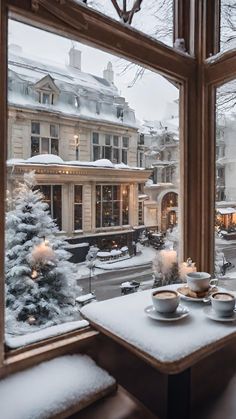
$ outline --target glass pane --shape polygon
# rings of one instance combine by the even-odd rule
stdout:
[[[41,154],[49,154],[49,139],[47,138],[42,138],[41,141]]]
[[[75,185],[74,190],[74,202],[77,203],[82,203],[82,186],[80,185]]]
[[[86,257],[89,247],[94,244],[100,251],[96,258],[96,264],[107,263],[106,257],[113,265],[104,265],[104,270],[96,267],[92,273],[98,276],[105,270],[111,271],[116,270],[116,281],[112,283],[108,274],[104,286],[99,281],[92,281],[92,289],[99,300],[121,295],[121,284],[132,279],[132,269],[135,264],[135,278],[140,284],[141,291],[143,281],[150,289],[154,284],[153,275],[160,285],[166,280],[159,264],[152,261],[160,256],[160,251],[172,247],[178,250],[179,242],[178,223],[179,185],[181,177],[179,171],[179,152],[181,140],[179,133],[179,92],[175,85],[155,72],[138,67],[134,63],[85,45],[22,24],[9,21],[9,40],[12,45],[9,49],[9,122],[7,178],[8,197],[6,218],[14,219],[18,182],[22,183],[27,205],[22,205],[21,215],[27,223],[6,224],[6,254],[10,256],[16,235],[20,242],[14,250],[24,267],[22,274],[19,270],[11,277],[11,270],[6,269],[7,319],[13,335],[28,333],[45,327],[81,318],[74,299],[80,294],[88,295],[90,277]],[[48,75],[53,79],[58,91],[53,107],[44,105],[44,112],[39,110],[37,93],[34,89],[35,84],[41,82]],[[53,255],[52,259],[30,265],[31,254],[38,245]],[[27,186],[31,177],[34,185],[40,183],[51,213],[51,218],[34,189]],[[32,160],[35,174],[28,173],[30,154],[55,153],[58,157],[45,154]],[[54,295],[46,315],[42,295],[46,286],[47,295]],[[33,292],[37,304],[28,305],[28,290]],[[83,276],[74,275],[74,266],[71,262],[76,263],[76,272],[83,270]],[[16,309],[20,303],[22,310],[20,317],[16,316]],[[75,107],[74,96],[79,94],[79,107]],[[68,248],[69,254],[52,250]],[[53,222],[52,217],[63,231],[63,236]],[[221,166],[217,174],[226,178]],[[101,161],[104,152],[110,163]],[[170,281],[175,282],[180,279],[174,275]],[[96,102],[100,103],[100,110],[97,114]],[[27,277],[27,288],[21,289]],[[117,108],[123,109],[117,118]],[[222,151],[219,146],[218,155],[222,157]],[[79,145],[79,162],[76,150]],[[137,12],[132,23],[139,17]],[[10,306],[12,297],[15,305]],[[17,299],[13,294],[16,289]],[[35,313],[30,312],[30,306]]]
[[[57,185],[52,187],[53,189],[53,213],[52,215],[55,220],[57,224],[59,229],[61,230],[62,226],[62,203],[61,198],[62,200],[61,193],[61,185]]]
[[[106,159],[111,160],[112,158],[112,148],[110,147],[103,147],[103,158]]]
[[[53,137],[58,137],[58,130],[59,132],[58,128],[58,125],[50,125],[50,136]]]
[[[34,156],[40,154],[39,145],[39,137],[31,137],[31,156]]]
[[[227,50],[236,48],[236,1],[234,0],[221,0],[221,4],[220,25],[220,46],[222,51],[226,51]]]
[[[114,147],[118,147],[119,145],[119,137],[117,136],[113,136],[113,143]]]
[[[99,134],[97,133],[93,133],[93,144],[99,144]]]
[[[43,193],[44,197],[44,202],[46,202],[47,203],[49,208],[48,208],[51,214],[51,186],[45,185],[38,185],[39,188],[42,193]]]
[[[93,146],[93,159],[94,161],[99,160],[101,156],[100,153],[101,151],[100,146]]]
[[[122,162],[125,164],[127,164],[127,150],[122,149]]]
[[[54,138],[52,138],[51,141],[51,154],[53,154],[58,155],[59,153],[59,146],[58,148],[59,144],[58,139]]]
[[[31,125],[31,133],[34,134],[40,134],[40,123],[36,122],[32,122]]]
[[[143,0],[140,10],[133,15],[131,26],[140,31],[170,46],[173,46],[173,0]],[[119,16],[114,7],[111,0],[87,0],[87,5],[103,13],[116,20],[122,21]],[[127,7],[126,11],[130,11],[135,4],[135,0],[126,0]],[[118,0],[117,3],[120,9],[123,10],[123,0]]]
[[[82,230],[82,205],[80,204],[75,204],[74,207],[74,230]]]
[[[113,160],[112,158],[113,163],[119,163],[120,161],[119,157],[120,151],[118,148],[114,148],[113,151]]]
[[[108,227],[112,226],[112,221],[113,223],[112,217],[113,219],[112,212],[112,202],[105,202],[104,200],[103,204],[102,215],[102,227]]]
[[[235,181],[236,167],[236,109],[235,92],[236,80],[225,84],[217,89],[216,118],[216,192],[215,215],[215,272],[216,276],[222,279],[222,286],[229,286],[229,289],[236,290],[236,254],[235,250],[236,230],[236,185]]]
[[[111,201],[112,199],[112,186],[103,186],[102,190],[103,194],[103,201]]]
[[[105,135],[105,145],[111,145],[111,135]]]

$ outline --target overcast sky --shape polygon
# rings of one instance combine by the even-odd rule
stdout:
[[[69,40],[31,27],[14,21],[9,21],[9,44],[16,44],[21,46],[26,55],[41,61],[49,60],[62,65],[68,63],[68,50],[74,45],[82,51],[82,71],[88,72],[102,77],[103,70],[106,66],[108,61],[112,62],[115,74],[115,84],[130,105],[135,110],[137,119],[159,120],[165,117],[166,107],[168,103],[178,98],[178,90],[170,83],[161,76],[156,73],[146,70],[144,75],[141,79],[137,81],[133,87],[129,87],[130,83],[135,75],[136,68],[132,69],[127,73],[120,75],[122,66],[125,61],[94,48],[89,47],[80,43],[76,43]]]

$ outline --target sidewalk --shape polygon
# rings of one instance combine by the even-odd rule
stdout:
[[[123,270],[143,266],[150,266],[157,252],[156,250],[151,247],[144,247],[141,254],[122,261],[118,261],[111,264],[107,264],[103,262],[98,262],[93,273],[93,276],[101,275],[105,272],[109,272]],[[86,265],[86,262],[82,262],[84,263],[77,264],[78,268],[78,272],[79,278],[84,278],[89,276],[90,272]]]

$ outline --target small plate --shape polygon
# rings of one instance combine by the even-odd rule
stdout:
[[[177,289],[177,291],[182,299],[187,300],[185,301],[202,302],[206,302],[206,298],[207,300],[213,292],[216,292],[220,290],[218,288],[214,286],[210,287],[208,291],[204,296],[205,297],[192,297],[188,295],[186,295],[180,290],[183,290],[184,287],[187,291],[189,289],[188,286],[184,286]]]
[[[213,310],[211,306],[210,307],[206,306],[208,307],[204,307],[203,311],[206,316],[210,319],[215,321],[224,322],[232,322],[236,321],[236,312],[234,311],[232,315],[233,316],[227,317],[223,317],[219,315]]]
[[[144,310],[147,315],[151,318],[155,320],[162,321],[176,321],[184,318],[188,316],[189,315],[189,311],[188,308],[181,305],[178,306],[175,312],[171,313],[160,313],[156,311],[153,305],[148,305]]]

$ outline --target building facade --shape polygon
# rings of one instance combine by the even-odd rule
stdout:
[[[120,95],[114,84],[114,75],[111,63],[108,64],[101,78],[81,71],[81,52],[73,47],[69,53],[69,65],[61,67],[34,61],[26,57],[17,45],[9,49],[9,86],[8,173],[9,191],[13,190],[15,180],[22,180],[24,172],[35,170],[38,186],[42,191],[60,230],[75,242],[87,241],[91,244],[99,243],[100,247],[109,247],[106,237],[111,241],[118,241],[122,236],[121,245],[132,243],[134,232],[144,220],[140,213],[139,198],[139,185],[144,185],[151,172],[137,167],[137,155],[138,129],[134,112]],[[107,244],[103,246],[101,240]]]

